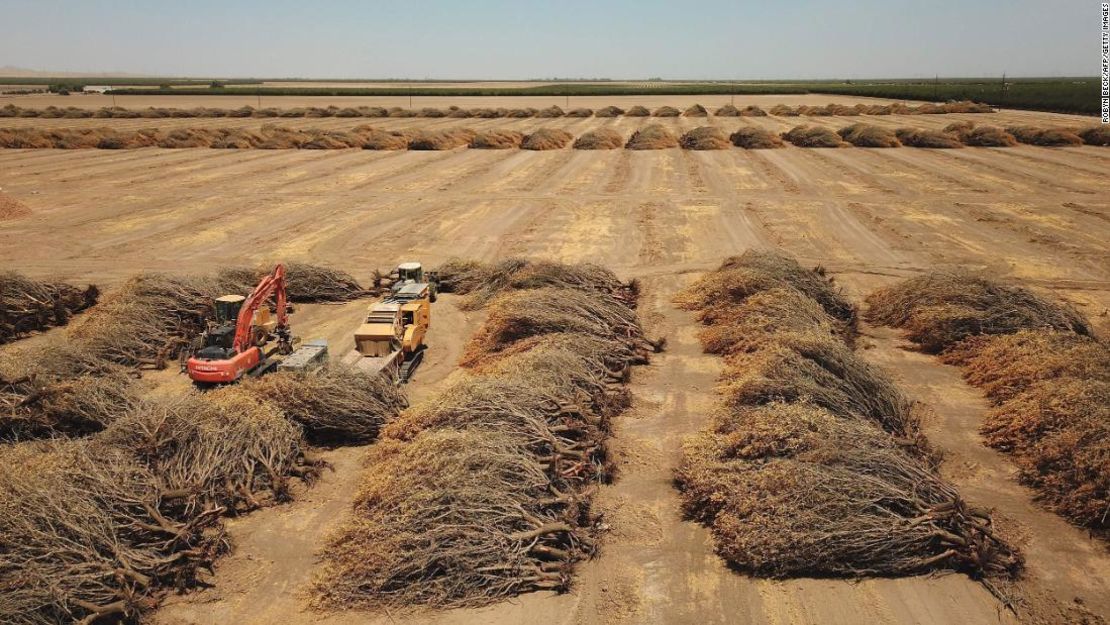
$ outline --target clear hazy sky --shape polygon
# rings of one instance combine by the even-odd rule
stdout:
[[[59,71],[122,71],[164,75],[298,77],[499,78],[569,77],[757,79],[761,78],[884,77],[1019,75],[1098,75],[1098,2],[1087,0],[809,0],[591,1],[488,0],[484,1],[228,0],[159,1],[119,0],[3,0],[0,11],[4,34],[0,39],[0,65]]]

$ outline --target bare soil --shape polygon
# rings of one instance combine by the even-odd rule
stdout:
[[[141,150],[125,151],[0,150],[0,188],[32,209],[32,215],[0,223],[0,263],[35,277],[51,276],[112,286],[138,270],[202,271],[229,264],[298,259],[334,265],[360,276],[403,260],[418,259],[431,266],[454,256],[488,259],[519,255],[601,263],[645,283],[642,312],[653,333],[668,335],[670,349],[634,377],[635,406],[616,423],[620,478],[598,496],[609,530],[599,558],[580,567],[576,588],[567,595],[532,594],[482,610],[403,614],[323,614],[307,611],[303,594],[321,538],[347,514],[365,449],[349,448],[325,453],[335,469],[291,504],[257,512],[231,523],[237,551],[217,565],[213,588],[172,599],[155,617],[161,623],[586,623],[1011,623],[1017,621],[982,585],[960,575],[851,582],[832,579],[758,580],[728,570],[714,554],[711,539],[699,525],[681,520],[670,480],[681,437],[701,427],[712,404],[718,359],[700,353],[692,318],[669,304],[674,292],[725,257],[752,247],[785,249],[808,264],[823,264],[856,300],[888,282],[929,268],[957,264],[986,269],[1070,300],[1106,330],[1110,306],[1110,208],[1105,175],[1110,153],[1094,147],[1053,149],[1021,146],[1002,150],[803,150],[516,151],[458,150],[443,152]],[[1035,601],[1023,619],[1058,611],[1060,623],[1082,612],[1110,615],[1110,560],[1105,547],[1037,506],[1005,457],[983,446],[976,431],[987,405],[954,370],[909,349],[892,333],[869,329],[867,356],[891,369],[909,392],[935,410],[927,435],[948,455],[942,470],[974,504],[995,507],[1005,527],[1026,543],[1030,579],[1018,590]],[[460,347],[479,320],[446,297],[435,307],[428,362],[410,387],[417,401],[452,374]],[[524,128],[542,123],[576,133],[608,125],[627,134],[648,121],[632,118],[550,120],[383,120],[398,126]],[[365,302],[301,308],[294,320],[303,336],[325,336],[342,346]],[[671,125],[676,133],[707,123],[788,129],[797,119],[649,119]],[[941,127],[965,115],[913,116],[914,124]],[[1059,116],[1007,111],[1001,115],[1047,125]],[[811,118],[808,123],[847,125],[849,119]],[[604,103],[628,107],[632,98],[607,98]],[[341,127],[350,120],[302,120]],[[776,100],[737,98],[769,108]],[[156,120],[121,120],[138,127]],[[902,125],[894,116],[874,122]],[[710,109],[724,102],[699,99]],[[670,97],[673,107],[693,103]]]

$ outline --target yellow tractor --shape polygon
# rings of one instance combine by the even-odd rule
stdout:
[[[370,373],[394,376],[399,383],[406,383],[422,361],[426,334],[430,326],[431,304],[436,298],[436,283],[434,275],[425,276],[420,263],[404,263],[397,268],[389,295],[369,306],[366,317],[354,334],[354,348],[344,357],[343,362]]]

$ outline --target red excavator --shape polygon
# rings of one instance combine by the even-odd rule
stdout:
[[[218,298],[215,302],[215,319],[200,338],[193,354],[187,361],[186,367],[190,378],[195,382],[203,384],[218,384],[235,382],[245,375],[260,375],[276,368],[283,355],[291,354],[293,339],[289,329],[284,265],[278,264],[272,273],[264,277],[249,296],[229,295]],[[272,319],[270,308],[266,303],[272,295],[275,299],[276,320]],[[276,341],[276,347],[265,354],[261,348],[272,340]]]

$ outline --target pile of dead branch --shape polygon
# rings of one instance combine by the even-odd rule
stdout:
[[[128,371],[124,368],[105,361],[79,345],[60,337],[45,343],[8,350],[0,356],[0,440],[13,441],[39,437],[81,435],[101,430],[130,409],[136,399]]]
[[[196,586],[198,569],[211,569],[213,560],[227,549],[220,518],[289,498],[292,478],[311,482],[321,466],[304,455],[300,430],[272,403],[259,401],[235,387],[202,394],[139,403],[97,436],[77,441],[25,443],[0,447],[0,505],[6,522],[0,528],[0,577],[7,583],[0,614],[4,622],[93,622],[99,618],[136,621],[140,613],[155,606],[166,589]]]
[[[542,151],[543,150],[553,150],[564,149],[573,141],[574,137],[569,133],[563,130],[555,128],[541,128],[525,136],[520,145],[521,149]]]
[[[753,105],[748,105],[743,109],[739,111],[739,116],[748,117],[760,117],[767,116],[767,114],[764,110],[757,106]]]
[[[720,128],[713,126],[703,126],[691,130],[683,134],[679,141],[679,145],[684,149],[697,150],[718,150],[727,149],[731,146],[729,140]]]
[[[775,116],[795,117],[800,115],[798,109],[784,104],[778,104],[771,107],[769,110],[770,115]]]
[[[31,215],[31,209],[21,202],[3,193],[0,193],[0,221],[13,220]]]
[[[1084,141],[1081,137],[1071,130],[1062,128],[1041,128],[1029,126],[1012,126],[1005,129],[1010,134],[1020,143],[1033,145],[1054,147],[1061,146],[1075,146],[1082,145]]]
[[[336,365],[332,365],[314,373],[287,372],[283,371],[242,382],[238,388],[258,401],[277,400],[285,417],[300,425],[309,441],[319,445],[362,444],[375,440],[381,428],[407,406],[407,399],[388,376],[371,376],[359,371]]]
[[[816,148],[834,148],[846,145],[835,131],[823,126],[815,126],[799,125],[782,135],[783,139],[799,147]]]
[[[569,264],[513,258],[490,264],[454,259],[438,267],[440,292],[469,296],[459,305],[465,309],[476,309],[484,307],[495,297],[503,292],[545,288],[571,289],[607,295],[622,301],[627,307],[634,307],[639,294],[639,285],[637,281],[623,282],[613,273],[605,268],[591,263]]]
[[[285,264],[288,297],[290,301],[302,303],[343,302],[365,297],[372,294],[358,282],[354,277],[344,271],[313,264],[293,262]],[[260,278],[271,270],[271,268],[259,268],[253,283],[257,283]]]
[[[780,136],[763,129],[755,127],[746,126],[738,129],[730,135],[729,140],[737,147],[748,149],[770,149],[782,147],[784,144]]]
[[[576,139],[573,145],[573,149],[588,150],[601,150],[620,149],[624,144],[624,139],[621,134],[612,129],[605,128],[595,130],[586,132]]]
[[[472,342],[468,352],[488,351],[481,343],[494,339],[501,351],[484,359],[465,377],[432,399],[409,410],[384,430],[381,441],[373,447],[351,518],[330,537],[323,552],[325,564],[314,585],[317,605],[367,608],[479,606],[534,590],[568,590],[575,563],[595,553],[594,517],[589,507],[597,485],[613,474],[606,446],[609,418],[627,405],[627,393],[620,387],[638,358],[630,348],[629,337],[643,335],[632,309],[612,297],[570,289],[543,289],[505,292],[491,304],[489,318]],[[552,326],[552,304],[583,299],[605,303],[558,309],[567,316]],[[510,322],[535,330],[504,335],[506,310],[519,311]],[[614,323],[606,331],[594,323]]]
[[[676,108],[669,106],[662,106],[652,111],[652,116],[657,117],[677,117],[681,115],[680,111]]]
[[[585,118],[593,116],[593,112],[592,109],[586,108],[576,108],[566,112],[565,116],[573,118]]]
[[[449,150],[466,146],[477,135],[474,131],[467,129],[445,129],[443,130],[426,130],[418,131],[411,139],[408,146],[410,150]]]
[[[1087,128],[1079,131],[1078,134],[1085,144],[1095,146],[1110,146],[1110,126],[1105,125],[1101,125]],[[0,209],[1,214],[3,209]]]
[[[361,148],[369,150],[407,150],[414,134],[410,131],[396,130],[389,131],[376,129],[367,129],[362,134],[362,143]]]
[[[867,318],[870,322],[905,329],[908,338],[930,352],[940,352],[973,335],[1010,334],[1023,329],[1046,329],[1071,332],[1087,336],[1093,334],[1088,322],[1072,308],[1045,300],[1024,288],[1004,283],[968,271],[937,271],[913,278],[872,293],[867,299],[868,306]]]
[[[470,149],[510,149],[519,148],[524,138],[523,134],[517,131],[509,130],[491,130],[478,133],[471,141],[469,145]]]
[[[0,272],[0,345],[31,333],[65,325],[73,315],[94,305],[99,297],[99,291],[95,285],[89,285],[84,289],[62,282],[32,280],[14,271]]]
[[[857,147],[884,148],[901,147],[900,143],[894,132],[887,128],[861,123],[857,123],[840,129],[838,133],[843,140]]]
[[[613,353],[624,354],[629,362],[646,363],[649,354],[661,348],[644,337],[634,311],[619,299],[611,296],[574,289],[558,288],[539,288],[508,292],[496,298],[489,306],[489,314],[486,322],[469,343],[459,363],[465,367],[477,366],[510,349],[524,339],[563,332],[569,332],[602,339],[611,344]]]
[[[595,111],[595,117],[608,118],[617,117],[625,114],[625,111],[619,107],[615,106],[606,106]]]
[[[646,117],[651,115],[651,112],[645,107],[640,105],[636,105],[631,107],[625,112],[625,116],[634,117]]]
[[[740,111],[733,104],[727,104],[717,108],[714,112],[714,116],[721,117],[736,117],[740,115]]]
[[[868,317],[876,322],[907,329],[908,337],[929,351],[941,351],[943,361],[961,366],[968,382],[982,389],[994,406],[981,427],[989,445],[1013,455],[1022,481],[1035,488],[1046,506],[1077,524],[1104,535],[1110,527],[1110,472],[1106,471],[1110,450],[1110,347],[1092,335],[1088,322],[1069,307],[1048,302],[1028,291],[969,274],[931,274],[873,293]]]
[[[556,105],[553,105],[547,108],[543,109],[536,112],[535,116],[539,118],[555,118],[564,116],[564,111]]]
[[[852,350],[851,306],[840,297],[820,271],[805,271],[791,257],[750,251],[693,284],[675,300],[682,306],[698,312],[705,350],[725,356],[720,392],[724,400],[706,430],[686,440],[676,479],[687,515],[710,526],[719,552],[730,564],[754,574],[775,577],[825,575],[848,576],[917,574],[937,570],[958,570],[976,577],[1010,577],[1022,567],[1020,555],[996,536],[988,512],[972,508],[937,474],[934,457],[920,439],[915,411],[886,375],[859,358]]]
[[[900,128],[895,131],[898,140],[907,147],[940,149],[950,149],[964,147],[959,137],[952,133],[937,130],[906,128]]]
[[[978,126],[972,121],[963,121],[950,124],[944,128],[944,132],[954,134],[965,145],[981,147],[1011,147],[1017,145],[1017,140],[1011,134],[999,127],[990,125]]]
[[[676,136],[660,124],[650,124],[633,133],[625,145],[625,149],[640,150],[648,150],[674,148],[679,146]]]
[[[685,117],[707,117],[709,114],[707,109],[703,106],[699,104],[694,104],[687,108],[681,115]]]

